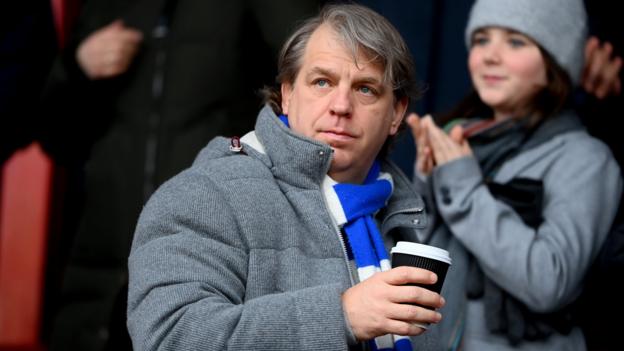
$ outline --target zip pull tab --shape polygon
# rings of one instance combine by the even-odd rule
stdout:
[[[230,151],[235,152],[237,153],[242,152],[243,147],[238,136],[233,136],[232,138],[231,136],[230,148],[229,146]]]

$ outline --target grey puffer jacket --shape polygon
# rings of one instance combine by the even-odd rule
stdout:
[[[243,143],[243,152],[230,151],[230,139],[217,138],[202,150],[192,167],[165,183],[152,197],[142,212],[136,232],[129,261],[130,277],[128,311],[128,327],[136,350],[348,350],[349,331],[342,311],[341,294],[352,285],[347,258],[338,230],[332,222],[321,191],[321,183],[330,166],[332,151],[327,145],[294,134],[266,106],[259,115],[255,132],[265,154]],[[417,241],[424,233],[427,222],[423,201],[396,167],[386,162],[382,168],[393,175],[395,190],[386,208],[377,215],[387,246],[400,239]]]

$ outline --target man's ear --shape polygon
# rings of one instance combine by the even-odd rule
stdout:
[[[391,127],[388,135],[393,135],[397,133],[400,125],[405,115],[408,105],[409,100],[408,97],[403,97],[397,101],[394,105],[393,118],[391,123]]]
[[[282,112],[284,115],[288,115],[288,111],[290,99],[292,91],[292,85],[289,83],[282,83],[281,86],[281,102]]]

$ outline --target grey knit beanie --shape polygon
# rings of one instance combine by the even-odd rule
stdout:
[[[477,0],[472,8],[465,34],[466,45],[470,48],[472,35],[475,30],[488,26],[497,26],[512,29],[528,36],[535,41],[552,56],[555,60],[569,75],[573,84],[578,84],[584,60],[584,48],[587,37],[587,17],[582,0]]]

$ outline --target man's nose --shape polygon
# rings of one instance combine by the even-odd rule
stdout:
[[[336,115],[340,117],[348,117],[351,115],[353,106],[352,101],[353,96],[350,87],[342,86],[338,86],[333,95],[330,105],[330,110],[331,114]]]

